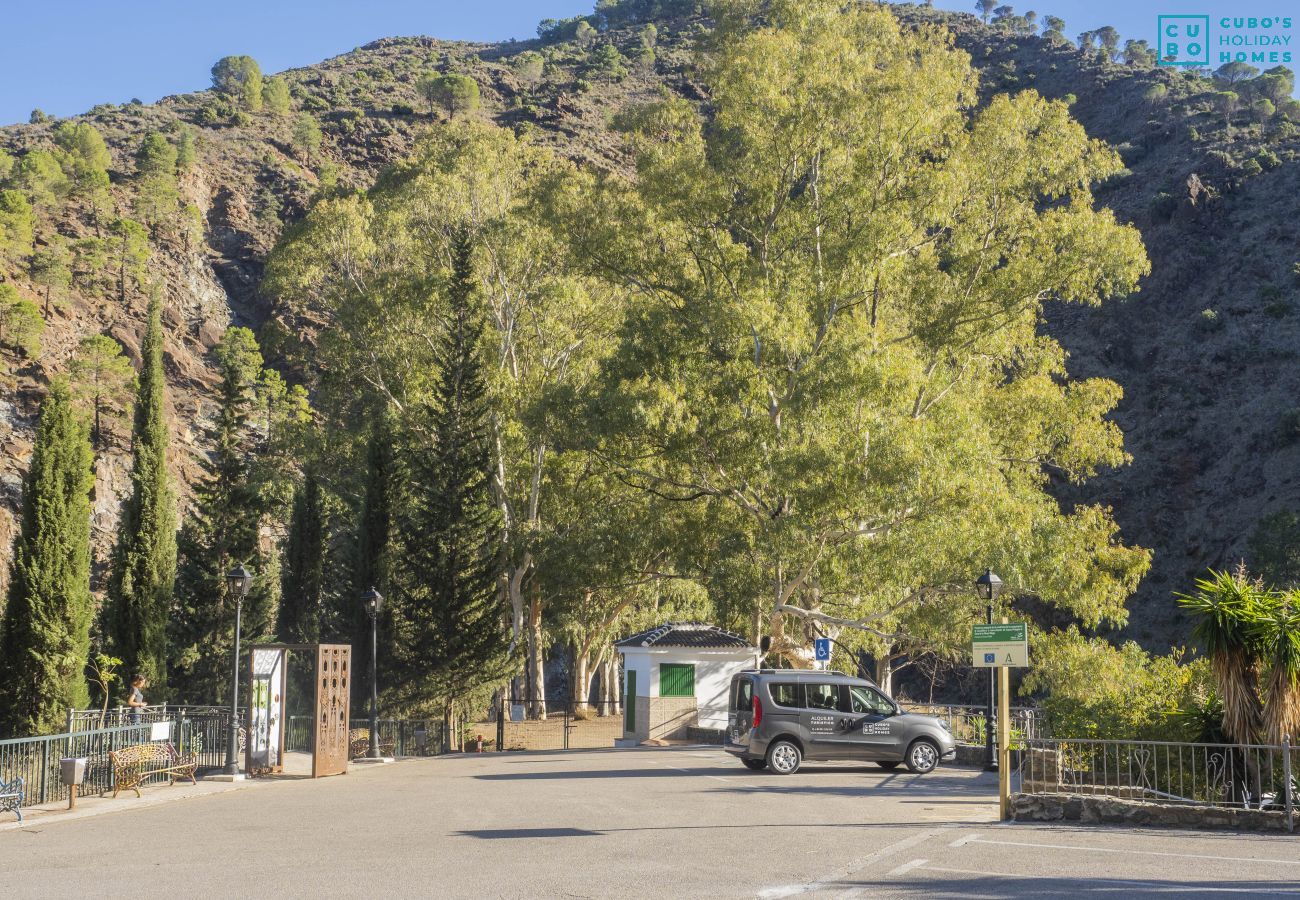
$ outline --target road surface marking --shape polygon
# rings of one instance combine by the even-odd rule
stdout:
[[[1198,859],[1254,863],[1269,863],[1300,866],[1300,859],[1285,860],[1266,858],[1236,857],[1162,851],[1096,847],[1076,845],[1064,845],[984,839],[977,836],[969,843],[977,843],[1045,849],[1053,849],[1109,853],[1117,853],[1191,859]]]
[[[757,896],[766,900],[788,897],[819,890],[832,886],[837,882],[842,881],[854,872],[882,858],[923,843],[946,830],[945,828],[935,828],[924,831],[881,848],[872,853],[853,861],[848,866],[821,880],[802,884],[773,887],[758,892]]]
[[[891,877],[901,875],[907,872],[925,865],[929,859],[914,859],[901,865],[886,873],[886,877]]]
[[[979,838],[979,833],[972,833],[956,840],[950,843],[948,846],[953,848],[965,846],[967,844]]]

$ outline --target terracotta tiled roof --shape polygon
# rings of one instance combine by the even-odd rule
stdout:
[[[740,649],[752,649],[752,645],[743,637],[703,623],[668,623],[633,635],[616,642],[615,647],[677,647],[715,649],[729,648]]]

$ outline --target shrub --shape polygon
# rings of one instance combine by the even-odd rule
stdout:
[[[391,113],[396,116],[409,116],[414,115],[415,111],[411,105],[403,103],[394,103],[391,107]]]
[[[1200,313],[1197,322],[1198,329],[1205,332],[1212,332],[1220,330],[1223,325],[1223,320],[1220,314],[1215,310],[1207,308]]]

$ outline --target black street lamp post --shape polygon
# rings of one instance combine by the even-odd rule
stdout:
[[[377,619],[382,608],[383,596],[373,586],[361,597],[372,624],[372,650],[370,664],[371,693],[369,747],[367,758],[374,760],[381,759],[378,734],[377,670]]]
[[[228,586],[236,601],[236,616],[233,646],[232,669],[232,689],[226,758],[223,774],[227,776],[238,777],[239,771],[237,762],[238,720],[238,697],[240,637],[242,619],[242,603],[249,591],[254,576],[241,564],[225,575]]]
[[[996,696],[996,667],[989,667],[989,686],[985,728],[986,758],[985,771],[997,771],[998,767],[994,747],[994,723]],[[994,605],[1002,587],[1002,581],[991,569],[987,569],[976,581],[977,594],[987,603],[987,624],[994,624]]]

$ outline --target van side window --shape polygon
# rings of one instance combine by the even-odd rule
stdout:
[[[746,679],[737,680],[734,695],[733,709],[747,711],[752,708],[752,696],[753,684],[751,680],[746,678]]]
[[[837,710],[839,706],[839,686],[835,684],[806,684],[807,708],[829,710]]]
[[[769,685],[769,690],[773,703],[778,706],[790,708],[800,708],[802,704],[800,685],[796,683],[773,683]]]
[[[874,689],[856,686],[849,686],[851,708],[852,712],[885,715],[893,715],[895,711],[895,705]]]

